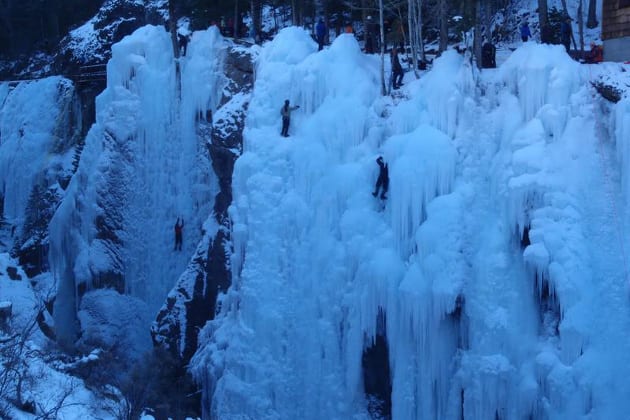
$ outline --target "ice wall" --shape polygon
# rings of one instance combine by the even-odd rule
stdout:
[[[4,218],[11,224],[16,226],[19,235],[25,219],[27,203],[35,185],[40,185],[47,188],[55,185],[63,173],[68,170],[72,159],[72,138],[65,137],[67,127],[71,125],[67,120],[72,114],[71,109],[74,98],[74,88],[69,80],[58,77],[52,77],[30,82],[24,82],[13,85],[6,83],[0,84],[0,194],[4,199]]]
[[[439,338],[398,345],[396,337],[389,341],[401,363],[396,372],[406,372],[414,366],[431,366],[432,371],[441,373],[452,370],[448,358],[442,358],[434,369],[431,359],[416,360],[415,349],[428,347],[435,356],[456,339],[456,321],[433,321],[433,315],[455,310],[459,284],[441,285],[417,284],[418,277],[405,274],[407,257],[416,248],[415,235],[427,212],[427,203],[437,195],[449,192],[454,177],[455,153],[447,135],[431,127],[422,125],[383,144],[385,129],[376,112],[391,105],[378,98],[377,59],[362,54],[353,36],[341,36],[328,50],[314,55],[316,46],[307,34],[297,28],[286,29],[261,52],[255,91],[246,123],[245,152],[237,162],[233,183],[234,201],[231,212],[235,253],[232,264],[236,281],[233,293],[223,300],[223,308],[233,308],[221,322],[215,322],[214,341],[200,338],[204,346],[193,362],[197,376],[206,379],[207,415],[225,418],[238,413],[255,418],[281,418],[367,415],[362,388],[361,356],[364,344],[375,338],[378,307],[390,309],[387,314],[393,337],[410,334],[405,324],[421,333],[428,324],[448,326]],[[384,212],[369,193],[375,180],[377,154],[383,154],[390,166],[392,200]],[[279,109],[285,98],[302,107],[294,113],[290,141],[279,137]],[[413,298],[428,299],[434,286],[444,296],[426,312],[415,307]],[[405,387],[413,387],[420,376],[408,377],[398,373],[397,398],[405,399]],[[439,383],[447,398],[449,380]],[[421,409],[429,413],[439,402]],[[213,377],[225,368],[217,383]],[[211,351],[227,345],[228,351]],[[412,273],[422,272],[415,263]],[[407,293],[397,293],[399,286]]]
[[[630,155],[630,99],[626,97],[616,104],[614,117],[615,141],[618,161],[623,168],[627,168]],[[625,197],[630,197],[630,186],[629,171],[622,171],[622,186]]]
[[[67,196],[56,214],[51,227],[51,262],[59,282],[59,291],[55,311],[59,328],[72,324],[80,303],[76,291],[109,288],[128,294],[146,304],[146,312],[155,313],[185,267],[201,236],[201,226],[211,211],[217,183],[211,170],[205,138],[198,137],[195,126],[199,115],[216,106],[224,82],[219,73],[223,50],[222,39],[216,28],[194,34],[187,57],[174,61],[170,36],[162,27],[145,26],[112,47],[112,58],[107,65],[107,88],[96,100],[96,123],[90,130],[77,172],[71,182]],[[174,252],[174,227],[177,217],[185,219],[183,251]],[[143,340],[148,343],[148,328],[143,333]],[[126,305],[127,300],[120,298],[119,305]],[[67,331],[66,339],[73,337],[72,331]]]
[[[378,314],[384,314],[392,388],[392,418],[403,419],[621,418],[629,407],[622,395],[627,391],[630,310],[627,301],[623,260],[613,211],[609,197],[622,198],[618,167],[611,165],[608,178],[601,162],[614,162],[611,138],[597,128],[601,110],[590,87],[588,68],[571,60],[561,47],[530,44],[520,47],[500,69],[475,73],[457,53],[447,51],[419,81],[407,80],[401,95],[379,98],[378,60],[362,54],[352,36],[340,36],[329,49],[319,52],[306,32],[289,27],[262,49],[245,131],[245,152],[236,163],[233,184],[233,287],[221,300],[222,314],[200,332],[200,347],[190,367],[204,388],[204,411],[208,418],[371,418],[363,387],[362,354],[379,333]],[[391,185],[386,204],[372,197],[378,154],[389,163]],[[279,109],[285,98],[302,107],[293,114],[289,139],[280,137]]]

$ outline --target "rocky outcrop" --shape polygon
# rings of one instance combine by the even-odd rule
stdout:
[[[147,24],[161,25],[165,22],[166,9],[155,2],[139,2],[131,0],[107,0],[95,16],[82,26],[72,31],[61,41],[59,51],[55,58],[53,69],[57,72],[72,75],[78,74],[81,66],[106,63],[111,57],[111,46],[130,34],[138,28]]]
[[[225,64],[225,73],[229,81],[220,105],[214,115],[207,115],[198,122],[198,135],[206,141],[211,156],[213,169],[219,181],[220,192],[216,195],[212,222],[205,225],[217,226],[211,231],[204,232],[204,236],[190,265],[168,297],[166,303],[162,308],[152,329],[152,336],[156,345],[165,348],[185,364],[190,360],[197,347],[197,332],[207,321],[214,318],[217,308],[217,299],[220,293],[226,292],[231,284],[231,274],[228,260],[231,250],[229,217],[227,212],[232,200],[231,182],[234,163],[242,150],[242,133],[247,108],[253,84],[253,61],[250,50],[236,44],[229,48]]]
[[[140,2],[133,0],[115,0],[95,1],[89,0],[67,10],[58,10],[53,6],[47,6],[53,11],[61,14],[60,17],[49,16],[36,9],[22,11],[20,16],[16,16],[20,23],[14,30],[13,38],[21,43],[6,44],[8,48],[0,48],[0,77],[13,80],[62,74],[70,78],[79,74],[81,66],[104,63],[111,57],[111,46],[138,28],[147,24],[162,25],[167,18],[166,3],[159,1]],[[40,28],[42,24],[46,24],[46,19],[54,20],[59,25],[55,36],[46,35]],[[19,7],[14,7],[14,13],[19,13]],[[0,41],[4,32],[0,28]],[[7,19],[11,20],[11,10]],[[19,30],[24,31],[24,35],[20,35]]]
[[[602,97],[610,102],[615,103],[619,102],[622,97],[623,91],[616,86],[609,84],[600,81],[590,83],[595,89]]]

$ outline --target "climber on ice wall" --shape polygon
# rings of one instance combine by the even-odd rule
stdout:
[[[284,103],[283,107],[281,108],[282,124],[282,128],[281,135],[285,137],[289,137],[288,131],[289,129],[291,112],[299,108],[299,105],[291,107],[290,102],[287,98]]]
[[[182,234],[184,225],[184,221],[181,217],[181,222],[179,217],[178,216],[175,226],[174,224],[175,239],[175,243],[174,250],[178,250],[181,251],[182,249],[182,240],[183,236]]]
[[[389,180],[388,171],[388,167],[386,163],[384,163],[383,157],[379,156],[376,161],[379,166],[379,173],[375,187],[375,191],[371,194],[375,197],[378,196],[379,191],[382,187],[382,191],[380,197],[383,200],[387,198],[386,194],[388,190]]]

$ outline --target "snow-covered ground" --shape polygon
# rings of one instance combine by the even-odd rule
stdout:
[[[224,299],[222,316],[202,330],[202,346],[193,361],[193,371],[204,384],[207,411],[220,418],[368,418],[363,387],[362,354],[376,336],[378,311],[386,313],[386,334],[392,378],[392,413],[395,418],[485,418],[543,418],[622,418],[628,410],[630,337],[630,301],[628,295],[626,201],[624,162],[630,117],[627,98],[613,106],[600,97],[589,84],[603,74],[622,79],[629,67],[609,62],[599,66],[580,65],[567,56],[562,47],[529,43],[516,49],[500,68],[478,72],[456,52],[447,52],[417,81],[407,72],[404,88],[392,97],[379,97],[378,58],[363,55],[353,36],[341,36],[322,53],[304,30],[288,27],[261,50],[256,83],[246,125],[244,152],[236,164],[233,186],[234,286]],[[372,197],[379,154],[389,163],[390,189],[386,204]],[[285,98],[301,107],[293,113],[289,138],[280,137],[280,108]],[[529,243],[520,243],[526,231]]]
[[[22,280],[12,280],[7,273],[8,269],[20,267],[7,253],[0,253],[0,307],[5,302],[10,302],[12,310],[11,321],[0,328],[0,361],[2,368],[0,375],[2,382],[0,398],[0,417],[15,420],[31,420],[39,417],[17,409],[3,398],[9,396],[14,398],[14,387],[13,376],[9,369],[13,370],[23,379],[22,390],[22,401],[33,403],[38,414],[61,420],[111,418],[112,413],[107,411],[105,401],[99,401],[80,379],[50,366],[50,360],[54,359],[54,347],[38,328],[36,322],[36,317],[43,304],[41,297],[45,292],[44,285],[50,285],[52,279],[50,274],[41,275],[34,279],[38,287],[34,289],[25,273],[18,268],[17,273]],[[18,351],[16,343],[23,343],[23,347]]]

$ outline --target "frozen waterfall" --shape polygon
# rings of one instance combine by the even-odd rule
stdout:
[[[140,334],[145,347],[149,342],[148,324],[185,268],[201,237],[202,225],[211,213],[218,184],[211,168],[206,138],[197,134],[196,125],[200,115],[216,108],[223,89],[222,60],[224,49],[223,39],[216,28],[194,33],[186,57],[174,61],[170,36],[163,27],[145,26],[113,46],[112,57],[107,66],[107,88],[96,100],[96,124],[90,129],[77,171],[51,225],[51,263],[59,283],[55,315],[60,336],[69,340],[73,339],[76,314],[82,310],[79,295],[100,288],[112,288],[136,299],[131,304],[126,297],[112,303],[108,313],[98,315],[116,325],[121,322],[114,308],[135,305],[146,321]],[[183,252],[174,251],[174,225],[178,216],[184,219]],[[84,308],[80,316],[83,323],[102,322],[91,315],[107,306]]]
[[[246,125],[244,152],[237,162],[233,182],[233,287],[222,299],[222,314],[203,329],[191,370],[204,386],[204,407],[207,417],[273,419],[369,418],[380,413],[368,402],[365,354],[373,346],[387,344],[379,362],[389,366],[391,391],[379,412],[400,419],[622,418],[629,411],[630,304],[621,246],[626,248],[627,227],[616,222],[625,220],[626,170],[616,162],[627,160],[628,100],[616,104],[609,118],[588,82],[594,73],[566,57],[562,47],[530,44],[519,47],[499,69],[479,72],[454,51],[448,51],[416,82],[408,75],[402,95],[379,97],[378,57],[363,54],[352,35],[343,35],[321,53],[306,31],[288,27],[262,49]],[[374,159],[381,154],[389,164],[391,188],[385,206],[370,195],[378,172]],[[281,138],[279,109],[285,98],[302,107],[293,113],[289,139]],[[596,122],[607,117],[615,124],[614,132],[607,132]]]

